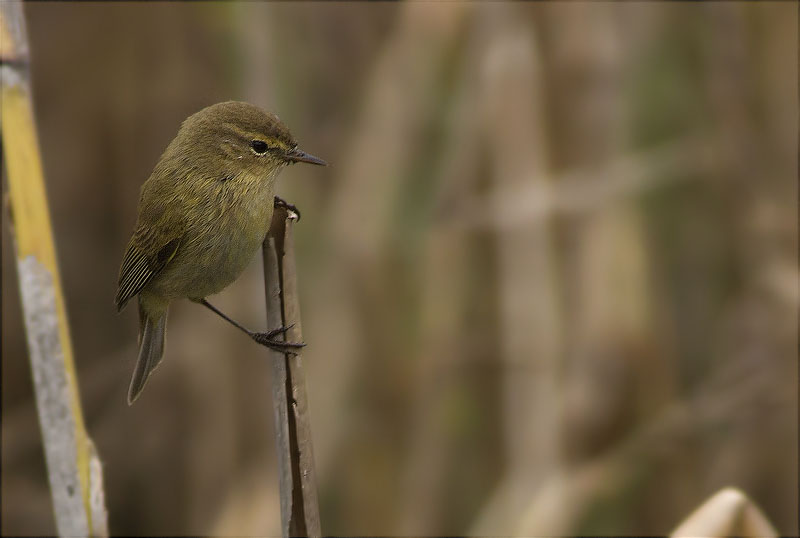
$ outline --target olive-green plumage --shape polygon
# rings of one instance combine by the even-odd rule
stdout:
[[[152,174],[142,187],[136,225],[121,265],[116,302],[120,311],[129,299],[138,294],[140,326],[140,352],[127,399],[131,404],[140,393],[149,375],[163,357],[166,319],[169,302],[181,298],[199,300],[224,289],[238,277],[256,253],[269,228],[273,210],[276,176],[286,165],[295,162],[325,163],[297,149],[296,141],[277,117],[253,105],[239,102],[224,102],[205,108],[185,120],[176,136],[163,153]]]

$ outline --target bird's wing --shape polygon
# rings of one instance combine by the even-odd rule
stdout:
[[[180,237],[174,238],[155,248],[148,248],[140,246],[141,242],[137,240],[137,234],[134,234],[124,257],[120,271],[117,294],[115,300],[118,311],[122,309],[128,300],[134,296],[164,268],[175,255],[180,244]],[[155,252],[155,255],[148,255],[147,252]]]

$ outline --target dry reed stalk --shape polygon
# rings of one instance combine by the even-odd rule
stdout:
[[[321,531],[317,495],[317,489],[302,358],[300,354],[286,354],[271,350],[273,370],[272,383],[279,475],[282,536],[321,536]],[[292,218],[281,208],[277,208],[273,217],[272,226],[263,247],[268,327],[273,329],[283,326],[291,327],[286,333],[287,341],[302,342],[294,251]]]
[[[543,219],[496,234],[497,248],[499,312],[499,357],[503,370],[503,428],[505,447],[506,473],[514,479],[503,481],[490,496],[469,532],[478,534],[503,534],[511,532],[516,514],[523,510],[531,489],[546,473],[555,471],[559,463],[557,450],[559,379],[562,339],[559,272],[549,219]],[[505,5],[496,9],[486,9],[481,18],[481,30],[485,42],[480,59],[480,100],[476,105],[483,121],[484,145],[489,152],[492,202],[480,214],[502,215],[505,210],[501,193],[532,186],[549,192],[549,142],[544,122],[546,108],[540,56],[534,29],[522,21],[515,6]]]
[[[8,180],[11,218],[17,256],[17,269],[34,386],[58,533],[63,536],[104,536],[108,534],[101,465],[83,421],[78,385],[52,233],[34,117],[28,72],[28,50],[22,2],[3,2],[0,6],[0,49],[2,53],[2,117],[3,151]]]
[[[694,511],[669,535],[674,538],[689,536],[746,536],[777,537],[779,534],[755,503],[739,489],[733,488],[725,488],[715,494]]]

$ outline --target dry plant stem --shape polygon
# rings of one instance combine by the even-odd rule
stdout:
[[[688,536],[748,536],[775,537],[779,535],[777,531],[756,504],[745,494],[737,488],[728,487],[719,491],[695,510],[671,533],[671,537],[678,538]]]
[[[553,239],[553,224],[549,217],[496,234],[497,284],[500,347],[498,357],[502,362],[502,411],[500,420],[503,426],[506,474],[518,478],[513,488],[504,489],[505,482],[488,497],[469,534],[511,534],[513,526],[508,525],[526,505],[531,485],[540,483],[544,476],[561,468],[558,440],[560,414],[559,395],[564,343],[559,258]],[[482,213],[501,216],[507,211],[501,193],[532,186],[543,192],[551,192],[547,128],[543,123],[546,107],[542,61],[534,28],[524,22],[516,4],[504,4],[495,9],[483,5],[477,33],[477,84],[481,97],[475,107],[481,118],[482,146],[486,148],[491,180],[491,210]]]
[[[359,332],[364,326],[363,311],[383,307],[388,294],[385,290],[374,293],[365,290],[365,283],[378,281],[386,254],[386,246],[396,234],[395,216],[408,188],[408,167],[414,162],[417,145],[424,136],[423,126],[438,110],[437,92],[447,65],[448,52],[456,43],[470,5],[466,3],[437,4],[408,2],[398,5],[398,21],[375,56],[367,78],[359,117],[346,151],[337,163],[337,189],[331,202],[331,217],[325,240],[343,255],[330,257],[330,264],[321,271],[319,288],[326,292],[308,299],[315,303],[309,323],[314,323],[337,335],[325,348],[326,361],[336,365],[326,373],[324,388],[329,410],[345,406],[361,362],[369,360],[375,351]],[[350,417],[319,419],[317,430],[322,448],[317,462],[323,480],[338,471],[340,448],[346,445],[354,427]],[[364,513],[365,518],[386,521],[386,514]],[[360,304],[359,298],[366,298],[370,303]],[[357,458],[361,455],[350,453],[350,457]]]
[[[27,42],[21,2],[3,2],[0,6],[0,49],[2,53],[2,114],[3,153],[8,179],[11,219],[16,248],[19,283],[37,406],[58,533],[63,536],[103,536],[108,535],[101,465],[84,425],[65,309],[53,241],[32,105],[27,67]]]
[[[275,418],[280,487],[282,536],[320,536],[321,532],[317,496],[317,489],[310,426],[307,413],[307,403],[302,358],[298,353],[283,353],[273,350],[269,352],[273,360],[273,406]],[[290,327],[284,335],[288,341],[302,342],[302,338],[296,280],[292,226],[293,219],[289,219],[285,208],[276,208],[271,229],[263,246],[265,285],[267,293],[267,320],[269,328]]]

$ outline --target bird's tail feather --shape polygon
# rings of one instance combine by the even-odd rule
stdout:
[[[139,309],[140,325],[139,337],[140,343],[140,348],[137,363],[132,378],[128,394],[128,404],[131,405],[139,396],[150,374],[161,362],[164,353],[167,312],[165,311],[159,318],[155,320],[144,312],[140,305]]]

